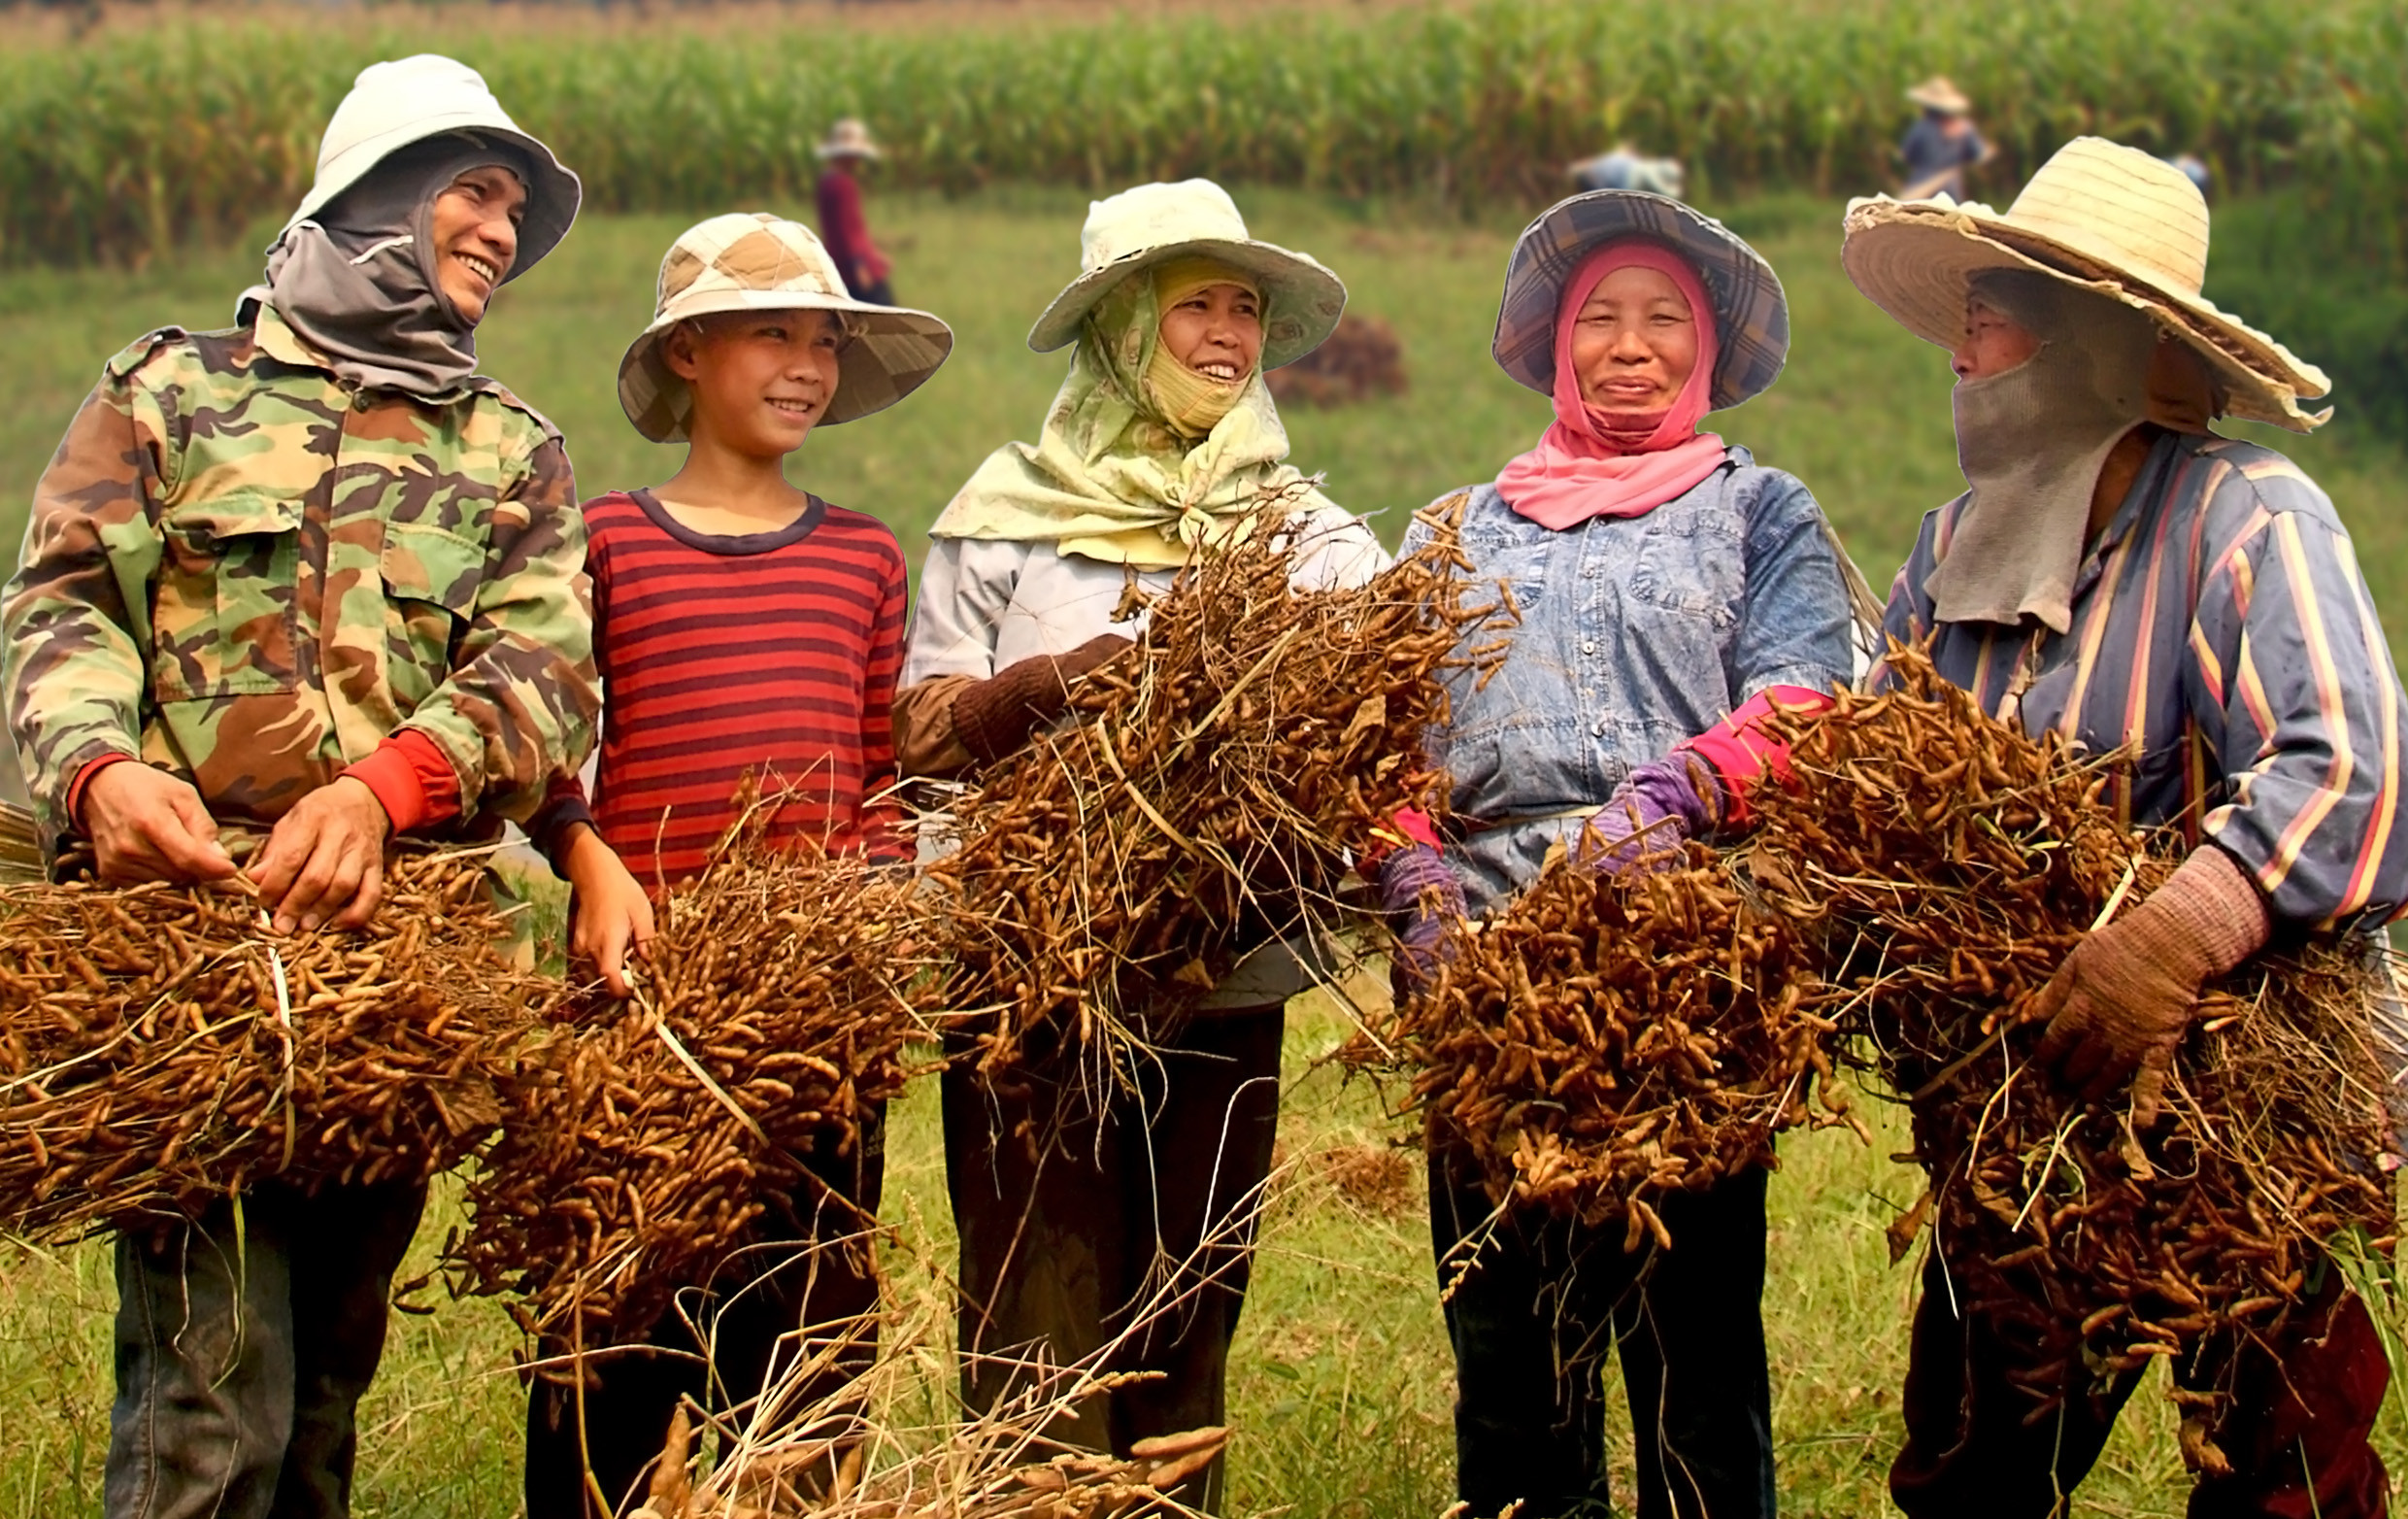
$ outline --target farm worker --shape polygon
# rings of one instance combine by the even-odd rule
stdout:
[[[1680,159],[1669,157],[1650,157],[1639,153],[1626,143],[1620,144],[1606,153],[1574,162],[1566,170],[1571,181],[1581,190],[1613,189],[1639,189],[1682,199],[1685,191],[1685,172]]]
[[[1849,208],[1843,262],[1858,288],[1916,335],[1953,352],[1958,455],[1971,490],[1928,515],[1890,593],[1886,626],[1898,639],[1929,638],[1936,667],[1994,712],[2101,753],[2130,746],[2109,796],[2137,826],[2178,826],[2193,850],[2164,886],[2080,943],[2034,1003],[2049,1025],[2038,1055],[2075,1091],[2105,1100],[2130,1082],[2137,1123],[2146,1123],[2206,981],[2236,966],[2274,936],[2328,927],[2374,937],[2408,895],[2399,768],[2408,706],[2344,527],[2327,496],[2282,454],[2210,432],[2211,417],[2236,416],[2306,432],[2328,417],[2299,405],[2328,388],[2322,373],[2199,296],[2210,238],[2207,204],[2181,171],[2134,149],[2080,137],[2051,158],[2003,216],[1981,206],[1859,199]],[[2096,1458],[2138,1375],[2095,1381],[2077,1364],[2064,1370],[2062,1413],[2029,1423],[2030,1340],[1950,1293],[1945,1232],[1927,1261],[1904,1400],[1908,1440],[1890,1471],[1892,1496],[1908,1515],[2054,1515]],[[2333,1269],[2311,1270],[2320,1284],[2277,1331],[2233,1352],[2187,1354],[2171,1363],[2178,1386],[2229,1395],[2207,1433],[2223,1458],[2194,1487],[2191,1514],[2362,1516],[2386,1511],[2385,1469],[2366,1441],[2389,1378],[2375,1325]]]
[[[1008,443],[982,464],[935,523],[894,712],[904,773],[949,777],[1005,759],[1065,709],[1069,683],[1130,644],[1115,615],[1128,576],[1157,594],[1191,555],[1208,554],[1267,498],[1294,505],[1288,535],[1299,588],[1359,586],[1389,562],[1371,532],[1285,462],[1288,440],[1262,372],[1309,354],[1337,324],[1346,297],[1340,280],[1311,257],[1253,239],[1235,204],[1217,184],[1197,180],[1139,186],[1092,204],[1081,236],[1082,270],[1037,321],[1028,342],[1039,353],[1075,345],[1068,374],[1034,444]],[[1161,1044],[1133,1091],[1091,1097],[1064,1066],[1028,1067],[1008,1090],[956,1065],[942,1078],[949,1181],[959,1236],[964,1395],[973,1408],[990,1408],[1013,1385],[1000,1357],[1044,1355],[1056,1366],[1090,1355],[1127,1328],[1125,1316],[1174,1266],[1187,1300],[1133,1339],[1108,1369],[1159,1373],[1091,1400],[1055,1436],[1124,1456],[1142,1438],[1224,1423],[1225,1361],[1246,1288],[1253,1215],[1271,1164],[1285,1001],[1310,982],[1299,954],[1274,941],[1244,960]],[[1179,1487],[1183,1502],[1209,1508],[1221,1496],[1219,1461]]]
[[[1971,122],[1971,101],[1945,77],[1935,76],[1907,90],[1906,99],[1922,110],[1896,150],[1905,169],[1905,186],[1899,194],[1908,200],[1943,195],[1961,200],[1965,193],[1964,167],[1986,163],[1996,153],[1994,148],[1984,140]]]
[[[867,165],[885,156],[862,120],[847,117],[835,122],[827,138],[816,146],[813,152],[825,165],[815,188],[820,235],[850,292],[867,303],[891,307],[890,261],[872,239],[863,212],[860,177]]]
[[[1521,614],[1500,670],[1452,675],[1449,722],[1431,734],[1431,758],[1452,773],[1458,832],[1444,850],[1401,849],[1381,865],[1383,898],[1402,914],[1407,966],[1426,965],[1449,899],[1483,910],[1529,884],[1559,846],[1612,869],[1741,820],[1758,770],[1754,726],[1775,703],[1822,704],[1852,670],[1851,609],[1829,527],[1805,485],[1697,427],[1709,410],[1738,405],[1775,383],[1789,341],[1785,295],[1773,270],[1734,233],[1668,197],[1610,189],[1567,198],[1531,222],[1510,255],[1492,354],[1510,377],[1552,399],[1555,418],[1535,447],[1471,490],[1460,540],[1474,581],[1503,583]],[[1659,1203],[1674,1244],[1626,1254],[1622,1224],[1596,1229],[1497,1206],[1461,1143],[1434,1130],[1429,1160],[1432,1227],[1456,1365],[1457,1490],[1472,1513],[1548,1516],[1608,1507],[1602,1362],[1618,1344],[1635,1426],[1639,1513],[1735,1519],[1774,1512],[1768,1359],[1761,1321],[1767,1178],[1756,1169]]]
[[[827,502],[786,482],[785,463],[817,426],[847,422],[893,406],[933,375],[952,348],[952,331],[934,316],[854,300],[811,229],[765,214],[715,216],[681,234],[661,261],[654,316],[619,366],[621,409],[648,441],[688,445],[684,467],[659,487],[600,495],[584,506],[595,607],[596,658],[609,701],[594,795],[566,776],[528,829],[572,887],[571,953],[595,964],[613,995],[628,995],[628,955],[642,956],[654,931],[652,893],[703,870],[715,841],[738,822],[739,793],[786,795],[765,820],[771,837],[819,850],[909,859],[898,826],[889,712],[905,633],[906,567],[896,537],[879,519]],[[708,1324],[707,1347],[675,1322],[653,1332],[662,1353],[601,1357],[584,1396],[552,1379],[531,1384],[525,1493],[528,1519],[585,1516],[591,1492],[632,1503],[683,1397],[721,1408],[755,1398],[809,1356],[833,1356],[832,1375],[786,1391],[798,1408],[835,1391],[869,1359],[878,1291],[865,1241],[883,1181],[883,1113],[870,1111],[851,1146],[831,1140],[799,1158],[827,1188],[773,1203],[794,1241],[826,1240],[822,1251],[751,1250],[719,1285],[744,1288]],[[827,1339],[797,1337],[797,1326],[828,1326]]]
[[[105,881],[222,881],[235,875],[242,837],[265,834],[246,865],[278,933],[364,925],[378,907],[384,849],[402,836],[486,839],[536,810],[551,778],[583,762],[596,705],[581,525],[568,458],[549,422],[477,369],[473,333],[499,287],[538,262],[570,228],[581,186],[542,144],[517,129],[474,70],[422,54],[365,68],[327,124],[313,186],[269,250],[265,284],[244,292],[228,331],[156,330],[112,358],[38,487],[22,557],[2,610],[7,711],[53,859],[87,861]],[[110,1515],[337,1516],[349,1509],[356,1406],[380,1361],[391,1282],[424,1203],[421,1186],[328,1186],[310,1197],[268,1180],[205,1212],[119,1234],[117,1375],[104,1502]]]

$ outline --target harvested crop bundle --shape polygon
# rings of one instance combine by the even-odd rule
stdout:
[[[272,1176],[297,1185],[422,1179],[459,1164],[490,1133],[501,1113],[496,1094],[539,1021],[533,985],[513,974],[489,947],[508,930],[487,901],[482,852],[399,858],[385,876],[385,900],[369,929],[272,936],[250,896],[156,884],[117,890],[87,883],[0,888],[0,1229],[38,1240],[65,1240],[100,1228],[198,1211],[212,1200]]]
[[[45,877],[37,828],[31,813],[14,804],[0,801],[0,885],[42,881]]]
[[[447,1252],[455,1291],[520,1296],[511,1308],[524,1330],[598,1345],[639,1336],[658,1319],[675,1288],[707,1279],[714,1266],[755,1238],[760,1220],[814,1183],[798,1157],[819,1141],[850,1151],[863,1108],[898,1094],[909,1070],[906,1044],[932,1035],[942,977],[923,973],[926,919],[910,874],[861,859],[774,848],[740,824],[700,877],[666,897],[637,997],[623,1003],[582,1001],[563,1009],[569,1028],[505,1090],[504,1132],[469,1189],[470,1226]]]
[[[976,1063],[990,1072],[1064,1045],[1104,1081],[1151,1035],[1137,1008],[1170,1005],[1226,974],[1243,949],[1334,922],[1337,889],[1353,859],[1399,808],[1438,806],[1445,786],[1420,760],[1422,733],[1446,709],[1434,673],[1457,659],[1460,636],[1489,614],[1468,605],[1450,516],[1429,543],[1356,590],[1296,591],[1275,519],[1181,572],[1172,590],[1152,603],[1136,647],[1085,677],[1071,693],[1071,726],[1036,735],[1025,749],[989,770],[952,809],[961,847],[933,868],[959,916],[957,1006],[975,1010]]]
[[[2125,1099],[2085,1104],[2029,1061],[2043,1030],[2017,1015],[2085,932],[2141,898],[2171,871],[2177,840],[2133,834],[2099,800],[2115,760],[2078,760],[2053,739],[2035,743],[1984,714],[1912,651],[1891,651],[1892,692],[1847,698],[1821,716],[1781,718],[1800,785],[1767,789],[1751,870],[1772,910],[1802,928],[1818,926],[1854,1029],[1867,1034],[1877,1069],[1912,1105],[1916,1141],[1961,1300],[2057,1353],[2031,1379],[2037,1413],[2051,1405],[2068,1364],[2107,1377],[2201,1342],[2228,1345],[2292,1312],[2327,1240],[2354,1228],[2382,1242],[2393,1233],[2391,1197],[2378,1163],[2389,1143],[2385,1080],[2368,1019],[2369,969],[2361,950],[2324,942],[2251,962],[2209,997],[2177,1062],[2162,1122],[2134,1131]],[[2202,1452],[2210,1411],[2193,1401],[2185,1443]],[[1892,1233],[1902,1255],[1923,1207]]]
[[[1831,1077],[1840,1033],[1817,1009],[1826,997],[1820,942],[1757,904],[1734,868],[1703,848],[1691,848],[1679,869],[1619,879],[1559,856],[1529,888],[1480,923],[1456,926],[1432,983],[1399,1006],[1392,1024],[1351,1045],[1345,1058],[1355,1064],[1398,1064],[1414,1072],[1410,1099],[1445,1139],[1460,1143],[1481,1165],[1492,1198],[1537,1204],[1596,1224],[1623,1220],[1627,1247],[1671,1240],[1650,1198],[1670,1191],[1702,1189],[1738,1170],[1774,1162],[1773,1135],[1795,1125],[1856,1124]]]

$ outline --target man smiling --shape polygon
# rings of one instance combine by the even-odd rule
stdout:
[[[485,839],[538,806],[551,780],[583,761],[596,706],[581,521],[567,456],[550,424],[476,369],[473,334],[498,287],[549,253],[574,219],[580,185],[540,143],[517,130],[472,69],[421,55],[366,69],[328,125],[313,188],[269,252],[266,284],[243,294],[232,330],[152,332],[110,360],[38,488],[20,567],[0,603],[0,686],[54,869],[90,869],[111,882],[225,880],[243,863],[279,933],[365,924],[378,906],[386,841],[413,832]],[[109,1515],[340,1516],[348,1511],[357,1402],[381,1358],[390,1284],[425,1199],[418,1185],[328,1186],[310,1196],[270,1181],[200,1213],[127,1231],[117,1241],[117,1401],[105,1481]]]

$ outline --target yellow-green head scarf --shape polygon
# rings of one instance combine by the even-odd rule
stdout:
[[[1252,277],[1201,258],[1166,260],[1146,277],[1127,278],[1101,298],[1085,321],[1067,378],[1050,409],[1037,445],[1011,442],[988,456],[940,516],[931,536],[1055,543],[1059,552],[1149,569],[1183,564],[1196,548],[1222,542],[1247,515],[1273,501],[1306,512],[1328,504],[1306,476],[1285,463],[1288,441],[1259,368],[1233,386],[1213,382],[1160,350],[1160,313],[1197,288],[1224,282],[1260,292]]]

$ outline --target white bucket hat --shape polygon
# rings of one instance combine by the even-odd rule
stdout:
[[[536,182],[527,186],[527,202],[518,233],[518,253],[503,282],[518,277],[548,253],[569,231],[582,198],[582,184],[543,143],[518,128],[474,68],[443,55],[427,53],[373,64],[362,70],[328,122],[318,152],[315,182],[282,231],[312,217],[393,152],[420,141],[454,132],[502,140],[518,149]]]
[[[626,350],[618,372],[621,408],[642,436],[658,443],[684,440],[692,404],[686,383],[668,368],[661,354],[662,338],[681,321],[715,313],[754,310],[824,310],[845,314],[850,339],[841,353],[838,389],[820,424],[841,423],[891,406],[927,380],[950,354],[953,334],[945,322],[926,312],[863,302],[852,296],[818,235],[802,224],[763,213],[731,213],[708,219],[681,234],[661,262],[654,320]]]
[[[1226,191],[1210,180],[1194,179],[1177,183],[1140,186],[1091,204],[1080,237],[1083,272],[1051,304],[1029,332],[1028,345],[1039,353],[1053,352],[1076,341],[1082,321],[1108,291],[1126,279],[1174,258],[1201,254],[1221,261],[1257,280],[1265,304],[1261,369],[1274,369],[1301,357],[1324,342],[1343,313],[1347,290],[1335,274],[1310,256],[1251,238],[1241,215]]]
[[[814,146],[814,154],[820,159],[853,156],[875,160],[883,159],[885,154],[861,119],[848,117],[834,122],[826,139]]]
[[[2039,271],[2150,313],[2160,329],[2202,356],[2217,389],[2218,412],[2306,432],[2329,419],[2330,410],[2308,414],[2298,404],[2330,390],[2325,374],[2201,296],[2209,245],[2209,210],[2198,188],[2181,170],[2144,152],[2090,136],[2066,144],[2035,174],[2003,216],[1981,203],[1958,203],[1947,196],[1902,202],[1884,196],[1852,200],[1846,216],[1843,266],[1859,290],[1919,337],[1949,349],[1961,340],[1971,278],[1990,268]]]

